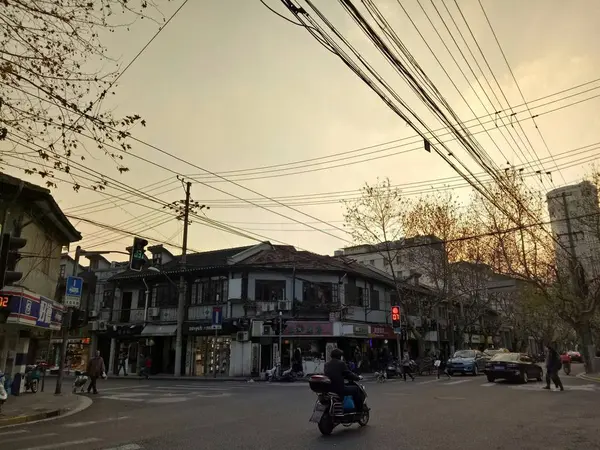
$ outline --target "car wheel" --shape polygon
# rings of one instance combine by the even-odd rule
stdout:
[[[495,378],[493,376],[489,375],[487,375],[487,378],[488,382],[492,383],[495,382]]]
[[[528,383],[528,376],[526,370],[522,371],[520,378],[521,383],[526,384]]]
[[[478,368],[476,364],[473,369],[472,374],[474,376],[478,376],[479,372],[478,374]]]

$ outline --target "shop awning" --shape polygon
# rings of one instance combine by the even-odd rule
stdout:
[[[141,334],[143,336],[172,336],[176,335],[177,325],[164,325],[150,324],[146,325]]]

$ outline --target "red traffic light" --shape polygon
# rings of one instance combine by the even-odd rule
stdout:
[[[391,309],[392,317],[392,321],[395,322],[399,322],[400,320],[400,307],[398,306],[392,306],[392,311]]]

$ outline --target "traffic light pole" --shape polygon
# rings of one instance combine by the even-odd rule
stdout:
[[[73,308],[69,307],[63,320],[62,335],[62,342],[60,359],[59,364],[59,369],[55,391],[55,395],[60,395],[63,381],[68,343],[68,335],[73,313]],[[77,246],[75,253],[74,264],[72,275],[76,277],[78,273],[79,261],[81,254],[81,247]]]
[[[183,345],[183,327],[185,319],[185,298],[186,294],[185,283],[185,278],[183,273],[180,278],[180,283],[178,300],[177,319],[175,354],[175,359],[174,376],[181,376]],[[186,193],[184,214],[183,221],[183,237],[181,263],[182,269],[185,268],[186,262],[188,231],[190,200],[191,182],[186,182]],[[215,337],[215,353],[217,340]]]

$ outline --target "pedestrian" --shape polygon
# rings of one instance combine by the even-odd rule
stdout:
[[[99,377],[105,377],[105,364],[103,359],[100,355],[99,351],[95,351],[95,357],[91,359],[88,363],[87,370],[88,375],[90,378],[90,383],[87,389],[88,394],[93,390],[93,395],[98,393],[97,389],[96,382]]]
[[[555,386],[561,390],[559,391],[565,391],[561,380],[559,376],[559,372],[562,365],[559,353],[557,352],[555,348],[551,343],[547,345],[546,374],[546,385],[542,388],[550,391],[551,387],[551,381],[554,382]]]
[[[451,378],[451,375],[448,373],[447,368],[447,362],[446,358],[442,355],[440,355],[434,364],[437,368],[437,379],[440,379],[441,374],[446,374],[447,378]]]
[[[122,367],[125,376],[128,376],[127,369],[128,353],[124,350],[122,350],[119,357],[119,365],[117,371],[117,375],[119,375]]]
[[[402,361],[402,365],[403,377],[404,381],[407,381],[407,376],[408,374],[413,382],[416,378],[412,375],[411,362],[410,356],[408,352],[405,352]]]

